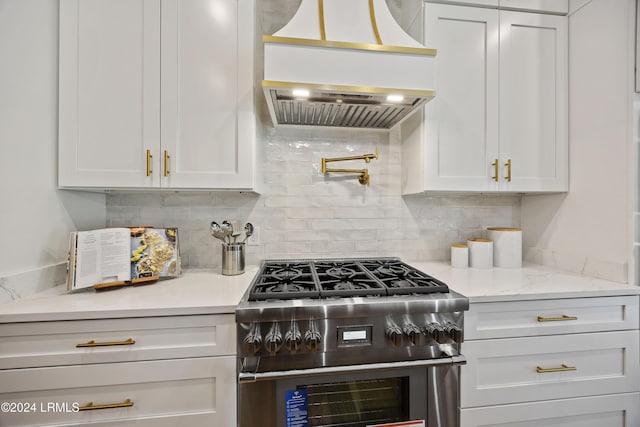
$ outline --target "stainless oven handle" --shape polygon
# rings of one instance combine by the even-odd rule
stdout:
[[[459,355],[445,358],[381,363],[315,368],[296,370],[267,372],[259,373],[243,372],[239,373],[238,378],[239,383],[244,383],[265,380],[272,380],[295,377],[352,373],[390,369],[423,367],[453,366],[466,364],[465,356]]]

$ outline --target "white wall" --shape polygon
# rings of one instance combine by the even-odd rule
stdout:
[[[105,196],[101,194],[76,193],[57,190],[57,96],[58,66],[58,0],[0,0],[0,239],[0,303],[61,282],[64,276],[69,231],[105,226]]]
[[[522,198],[522,222],[526,257],[532,261],[584,274],[623,282],[627,282],[632,242],[630,215],[632,208],[632,152],[633,63],[635,0],[593,0],[578,2],[569,19],[569,54],[570,86],[569,90],[570,152],[570,190],[568,194],[549,196],[527,196]]]

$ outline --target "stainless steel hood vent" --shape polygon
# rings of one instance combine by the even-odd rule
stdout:
[[[390,129],[435,96],[433,85],[433,67],[436,51],[422,46],[403,31],[395,21],[384,0],[302,0],[297,13],[288,24],[272,36],[264,36],[265,62],[263,88],[274,125],[346,127],[351,128]]]
[[[404,97],[402,101],[393,103],[386,100],[387,94],[365,93],[350,93],[346,90],[342,92],[325,92],[317,89],[311,92],[309,98],[301,99],[293,96],[290,89],[280,89],[272,87],[265,87],[265,93],[269,95],[272,110],[278,124],[283,125],[342,127],[379,129],[388,129],[392,127],[425,102],[425,97],[417,96]]]

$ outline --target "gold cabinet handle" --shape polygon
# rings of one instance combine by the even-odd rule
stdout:
[[[497,159],[494,160],[496,161],[490,164],[495,168],[495,173],[493,177],[492,175],[492,178],[496,183],[499,179],[499,160]]]
[[[166,177],[168,176],[170,172],[169,167],[169,162],[170,156],[168,152],[168,150],[164,150],[164,176]]]
[[[97,410],[102,409],[111,409],[116,408],[129,407],[134,406],[134,402],[129,399],[127,399],[121,403],[94,405],[93,402],[90,402],[85,405],[78,408],[79,411]]]
[[[511,159],[508,159],[506,164],[505,162],[505,166],[507,166],[507,176],[504,178],[509,182],[511,182]]]
[[[90,347],[109,346],[128,345],[132,345],[136,343],[136,341],[131,338],[128,338],[128,339],[124,341],[110,342],[96,342],[93,340],[91,340],[86,343],[82,343],[76,344],[76,347]]]
[[[570,321],[577,320],[579,319],[575,316],[570,316],[563,314],[562,317],[548,317],[538,316],[537,319],[538,322],[545,322],[564,321]]]
[[[565,364],[561,364],[561,367],[551,368],[543,368],[539,366],[536,367],[536,372],[539,373],[547,373],[558,372],[569,371],[573,371],[577,370],[577,367],[571,366]]]
[[[146,176],[148,177],[152,174],[151,161],[153,157],[151,151],[152,150],[147,149],[146,152]]]

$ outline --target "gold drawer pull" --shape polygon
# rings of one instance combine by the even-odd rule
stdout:
[[[128,339],[124,341],[112,342],[96,342],[93,340],[91,340],[86,343],[82,343],[76,344],[76,347],[90,347],[109,346],[128,345],[132,345],[136,343],[136,341],[131,338],[128,338]]]
[[[543,368],[539,366],[536,367],[536,372],[539,373],[547,373],[558,372],[569,371],[573,371],[577,370],[577,368],[572,366],[569,366],[565,364],[562,364],[561,367],[551,368]]]
[[[537,319],[538,322],[562,321],[578,320],[579,319],[575,316],[562,315],[562,317],[548,317],[538,316]]]
[[[95,405],[91,401],[84,406],[79,407],[79,411],[95,410],[104,409],[109,409],[126,407],[130,407],[134,406],[134,402],[127,398],[124,402],[111,404]]]

